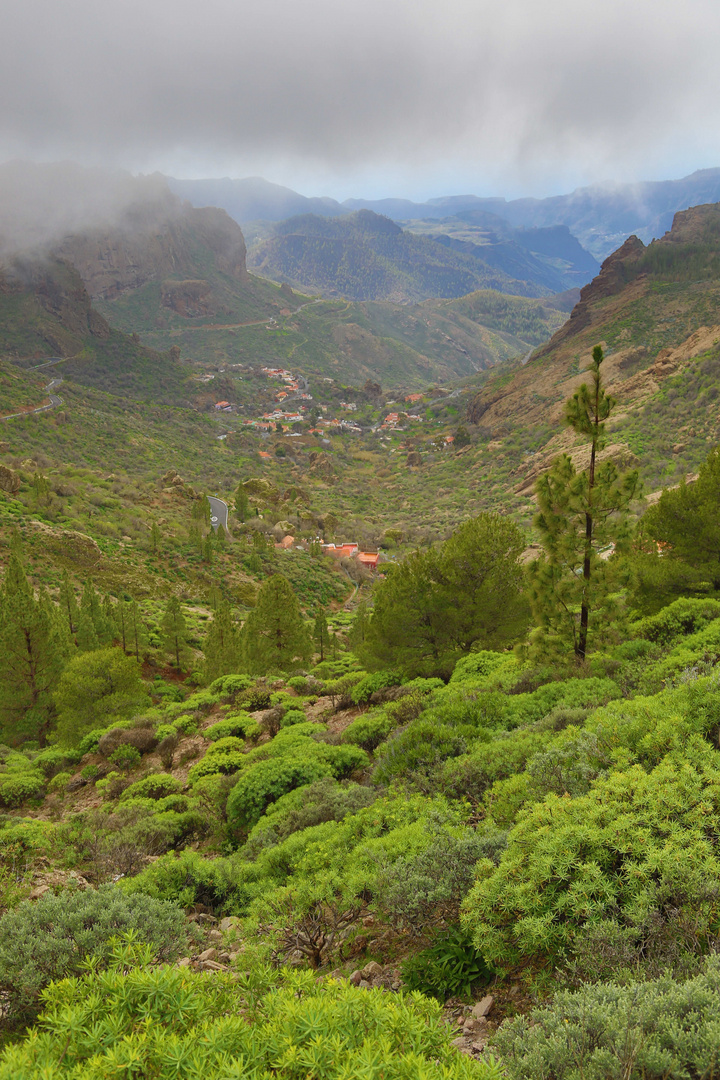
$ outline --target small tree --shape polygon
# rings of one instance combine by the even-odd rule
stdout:
[[[94,728],[107,726],[116,720],[128,718],[149,704],[150,700],[143,684],[140,669],[135,660],[127,656],[117,647],[80,654],[73,658],[63,672],[54,695],[58,713],[58,733],[63,744],[74,746],[78,744],[83,735]]]
[[[317,614],[315,618],[313,630],[313,637],[321,662],[325,660],[330,640],[327,619],[324,611],[320,610]]]
[[[264,674],[271,671],[283,671],[305,662],[309,659],[312,649],[310,637],[304,624],[297,599],[287,579],[282,574],[275,574],[263,583],[258,593],[256,606],[248,616],[243,629],[243,639],[245,664],[252,674]]]
[[[150,538],[151,550],[153,553],[157,553],[160,544],[161,536],[159,528],[156,522],[153,521],[150,532]]]
[[[211,681],[223,675],[239,672],[241,667],[241,645],[239,629],[229,604],[221,598],[217,605],[204,642],[205,668],[208,680]]]
[[[238,519],[243,524],[250,515],[250,505],[248,495],[243,483],[239,483],[234,496],[235,512]]]
[[[578,473],[569,455],[561,455],[535,485],[539,511],[535,519],[545,553],[529,567],[530,603],[538,629],[532,637],[536,652],[565,651],[570,644],[577,660],[583,660],[587,654],[592,614],[594,634],[606,630],[618,616],[619,608],[613,597],[619,586],[618,561],[608,555],[626,550],[629,542],[627,511],[639,488],[638,472],[621,473],[611,461],[598,463],[597,455],[605,446],[605,423],[616,403],[604,388],[600,370],[603,359],[602,347],[596,345],[590,370],[590,382],[583,383],[566,405],[565,422],[590,443],[589,468]]]
[[[179,599],[175,596],[171,596],[167,603],[161,624],[161,630],[164,650],[173,658],[176,669],[181,670],[189,655],[187,626]]]

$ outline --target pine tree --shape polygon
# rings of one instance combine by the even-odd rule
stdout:
[[[212,537],[209,533],[205,538],[202,545],[202,555],[203,561],[210,565],[213,563],[214,553],[212,539]]]
[[[598,463],[597,456],[605,445],[605,423],[617,402],[606,392],[601,378],[602,349],[596,345],[590,370],[590,383],[584,383],[566,404],[566,423],[590,442],[589,467],[578,473],[569,455],[561,455],[535,485],[539,511],[535,519],[545,553],[528,568],[531,608],[538,628],[532,638],[536,654],[561,653],[570,647],[578,660],[585,659],[590,639],[591,619],[593,636],[600,638],[608,633],[621,612],[615,596],[619,587],[618,560],[606,557],[609,549],[621,554],[629,544],[627,510],[639,487],[638,472],[621,473],[611,461]]]
[[[244,523],[250,514],[250,508],[249,497],[242,482],[237,487],[234,498],[235,514],[240,522]]]
[[[71,584],[68,572],[64,569],[60,590],[59,600],[60,608],[64,618],[67,620],[68,632],[73,635],[76,631],[79,617],[79,609],[74,590]]]
[[[189,658],[188,637],[187,626],[178,597],[172,596],[168,600],[162,620],[161,627],[163,646],[167,654],[171,656],[177,669],[181,670]]]
[[[150,532],[150,539],[151,551],[156,554],[160,545],[161,536],[159,528],[156,522],[153,521]]]
[[[283,671],[304,663],[309,659],[312,649],[310,637],[303,621],[297,599],[287,579],[282,574],[275,574],[263,583],[258,593],[256,606],[247,617],[243,630],[243,647],[245,664],[251,673],[262,674],[273,671]]]
[[[35,738],[43,745],[54,722],[55,712],[52,694],[65,663],[73,648],[69,632],[63,615],[43,590],[36,599],[18,554],[13,553],[10,557],[0,595],[0,728],[3,740],[16,742],[23,738]]]
[[[325,659],[329,644],[329,632],[327,619],[324,611],[320,610],[317,614],[315,618],[313,630],[313,638],[322,663]]]
[[[225,600],[220,600],[215,610],[213,619],[208,629],[203,648],[205,659],[205,669],[210,682],[222,675],[240,672],[242,664],[242,652],[239,627],[235,621],[229,604]]]
[[[141,651],[147,643],[147,632],[142,617],[141,612],[136,600],[132,599],[125,607],[128,645],[129,651],[134,654],[137,662],[140,662]]]

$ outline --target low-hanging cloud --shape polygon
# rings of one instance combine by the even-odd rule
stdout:
[[[93,0],[25,0],[3,14],[0,51],[0,155],[74,159],[137,169],[241,175],[280,163],[327,176],[387,170],[388,175],[449,171],[532,187],[534,178],[650,175],[665,162],[710,164],[720,130],[716,104],[720,78],[715,54],[720,26],[720,7],[709,0],[692,0],[681,7],[672,0],[553,0],[550,5],[531,0],[412,0],[309,0],[304,4],[282,0],[121,0],[106,5]]]

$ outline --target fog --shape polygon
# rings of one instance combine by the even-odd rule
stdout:
[[[304,5],[281,0],[208,0],[200,5],[183,0],[118,0],[109,6],[88,0],[27,0],[4,10],[0,40],[0,158],[65,159],[144,172],[159,170],[179,176],[261,175],[309,194],[426,197],[462,190],[483,194],[550,194],[597,180],[675,177],[716,163],[720,118],[716,105],[720,75],[714,52],[720,28],[720,6],[704,0],[678,5],[667,0],[529,2],[525,0],[447,0],[443,5],[422,0],[309,0]]]

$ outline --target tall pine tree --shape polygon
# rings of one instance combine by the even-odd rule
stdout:
[[[263,583],[258,593],[256,606],[247,617],[243,630],[243,649],[245,666],[250,673],[257,674],[289,670],[307,662],[312,652],[310,636],[304,624],[297,599],[287,579],[282,574],[275,574]]]
[[[221,599],[217,605],[204,642],[205,669],[209,682],[223,675],[237,673],[242,669],[242,653],[239,627],[236,622],[229,604]]]
[[[164,650],[169,656],[177,669],[181,670],[187,662],[190,654],[188,643],[188,634],[186,622],[179,599],[172,595],[167,603],[161,624],[161,630]]]
[[[640,488],[637,472],[621,473],[611,461],[599,463],[598,455],[606,444],[605,424],[617,402],[606,392],[601,376],[602,348],[596,345],[589,371],[591,381],[583,383],[566,405],[565,423],[590,443],[589,467],[578,473],[569,455],[561,455],[535,485],[539,511],[535,519],[545,553],[528,568],[531,608],[538,628],[531,637],[536,655],[562,654],[571,649],[577,660],[584,661],[592,637],[601,640],[610,634],[622,611],[616,595],[620,585],[618,559],[608,557],[609,550],[619,554],[628,548],[630,536],[627,519],[628,507]]]
[[[36,599],[19,556],[14,552],[10,558],[0,594],[0,733],[1,740],[16,743],[24,739],[37,739],[43,746],[54,722],[55,710],[52,695],[66,661],[73,649],[71,638],[63,615],[43,591]]]

